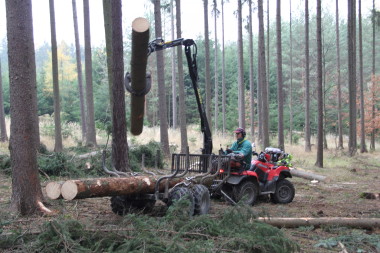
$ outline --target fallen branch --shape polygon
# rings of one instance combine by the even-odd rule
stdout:
[[[343,226],[357,228],[365,228],[367,229],[380,228],[380,218],[356,218],[334,217],[310,218],[289,218],[261,217],[256,220],[278,227],[293,228],[297,227],[306,226],[310,226],[319,227],[324,225],[328,225]]]
[[[297,169],[293,168],[290,168],[291,172],[290,170],[292,176],[299,177],[312,180],[325,181],[327,177],[302,170]]]

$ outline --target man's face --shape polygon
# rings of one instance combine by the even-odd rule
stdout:
[[[242,137],[242,133],[235,133],[236,139],[238,139]]]

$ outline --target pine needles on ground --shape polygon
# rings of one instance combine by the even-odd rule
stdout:
[[[80,223],[79,221],[58,219],[45,223],[38,235],[20,237],[13,248],[23,252],[155,252],[295,252],[299,249],[298,245],[285,237],[281,230],[266,224],[255,221],[255,215],[249,208],[241,207],[228,207],[225,212],[212,217],[208,215],[191,217],[185,212],[178,211],[182,208],[180,201],[169,209],[165,217],[156,217],[144,215],[132,214],[125,216],[121,223],[116,226],[110,223],[99,226]]]

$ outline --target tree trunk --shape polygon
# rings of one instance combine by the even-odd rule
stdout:
[[[223,137],[226,131],[226,86],[225,67],[225,49],[224,22],[224,0],[221,1],[222,19],[222,121],[223,127],[222,126]]]
[[[11,121],[10,156],[12,168],[12,185],[11,208],[23,215],[30,215],[42,210],[51,211],[44,208],[42,204],[43,198],[38,172],[37,154],[37,150],[39,143],[39,128],[37,112],[37,97],[35,55],[34,48],[32,8],[32,4],[30,0],[6,0],[6,7],[8,50],[9,75],[10,85]]]
[[[53,83],[54,105],[54,114],[55,136],[55,143],[54,152],[61,152],[63,148],[62,139],[61,123],[60,112],[60,94],[59,89],[58,70],[58,66],[57,45],[56,36],[55,17],[54,0],[49,0],[50,19],[51,35],[51,40],[52,62],[52,71]]]
[[[359,33],[359,73],[360,79],[359,77],[360,93],[360,144],[360,152],[363,153],[368,152],[367,149],[365,139],[366,135],[365,134],[365,118],[364,103],[364,99],[363,68],[363,52],[362,31],[362,25],[361,4],[361,0],[358,0],[358,5]]]
[[[356,0],[348,0],[348,16],[347,23],[348,27],[347,38],[348,45],[347,49],[348,59],[348,77],[349,99],[349,155],[353,156],[357,153],[356,122],[356,68],[356,14]]]
[[[112,6],[112,0],[103,0],[103,15],[104,19],[105,41],[106,45],[107,63],[108,84],[109,92],[109,97],[110,115],[114,114],[113,113],[113,94],[112,89],[113,85],[112,62],[112,13],[111,4]]]
[[[374,80],[375,72],[375,68],[376,50],[375,42],[376,36],[376,28],[375,30],[376,22],[374,17],[375,9],[375,0],[373,0],[373,6],[372,10],[373,14],[372,23],[372,72],[371,70],[373,80]],[[371,132],[371,139],[370,150],[375,150],[375,144],[376,130],[374,127]],[[375,118],[375,105],[373,105],[372,108],[372,121],[374,124]],[[374,87],[374,82],[372,84]]]
[[[212,125],[211,110],[211,88],[210,67],[210,56],[209,41],[209,37],[208,16],[208,0],[203,0],[204,4],[204,32],[205,40],[204,38],[205,44],[205,89],[206,99],[205,103],[206,107],[206,115],[210,126]]]
[[[285,146],[284,143],[284,122],[283,118],[284,108],[283,82],[282,65],[282,47],[281,42],[282,44],[281,33],[281,0],[277,0],[276,16],[276,20],[277,48],[277,90],[278,112],[278,148],[284,150]]]
[[[267,21],[267,25],[266,30],[267,30],[266,43],[266,80],[267,98],[268,104],[269,102],[269,96],[270,78],[270,67],[271,57],[270,59],[271,54],[270,37],[271,39],[270,13],[270,2],[271,1],[267,0],[267,13],[266,17]]]
[[[343,149],[343,130],[342,109],[342,98],[341,85],[340,64],[340,45],[339,24],[339,9],[338,0],[336,0],[336,43],[337,65],[337,88],[338,98],[337,96],[338,102],[337,100],[338,106],[338,149]]]
[[[172,47],[171,52],[171,61],[172,81],[172,126],[175,130],[177,127],[177,114],[178,116],[177,109],[177,85],[175,57],[175,53],[176,49]],[[173,0],[170,1],[171,21],[171,37],[173,41],[175,39],[174,34],[175,34],[174,19],[174,5]]]
[[[243,46],[242,25],[242,5],[241,0],[238,0],[238,9],[237,13],[238,19],[238,37],[237,44],[238,50],[237,54],[238,60],[238,81],[238,103],[239,127],[245,128],[245,95],[244,74],[243,53]]]
[[[134,195],[141,194],[154,193],[155,189],[155,185],[158,179],[154,177],[142,176],[135,176],[137,177],[117,178],[101,178],[82,180],[71,180],[67,181],[62,185],[61,189],[61,193],[64,199],[68,200],[88,198],[97,197],[112,196],[123,195]],[[175,178],[169,181],[169,188],[173,187],[176,184],[183,180],[182,178]],[[164,190],[166,182],[166,180],[160,181],[160,191]]]
[[[79,39],[78,23],[77,14],[76,4],[76,0],[72,0],[73,16],[74,30],[75,38],[76,60],[77,65],[78,85],[80,103],[81,119],[81,121],[82,141],[85,141],[86,137],[87,127],[86,120],[86,116],[85,103],[83,87],[82,65],[81,60],[81,55]]]
[[[330,226],[340,226],[358,228],[372,229],[380,227],[380,218],[356,218],[334,217],[312,218],[308,217],[302,218],[278,218],[274,217],[270,218],[265,217],[261,217],[257,220],[277,227],[283,228],[282,227],[290,228],[301,227],[315,226],[313,227]]]
[[[185,153],[187,149],[188,145],[187,134],[186,112],[185,95],[184,79],[183,60],[183,56],[182,47],[177,47],[178,74],[179,102],[179,117],[180,121],[181,143],[181,153]],[[177,38],[182,38],[181,31],[181,0],[176,0],[176,24]]]
[[[291,0],[289,0],[289,12],[290,16],[289,21],[290,39],[289,37],[290,43],[290,78],[289,97],[289,138],[291,146],[293,143],[293,47],[292,22],[292,9]]]
[[[259,78],[260,86],[260,91],[262,103],[261,102],[262,108],[260,111],[262,122],[262,150],[269,146],[269,109],[266,77],[265,54],[264,32],[263,17],[263,0],[258,0],[258,6],[259,28],[259,66],[260,64],[259,72],[260,80]]]
[[[3,94],[2,77],[1,60],[0,61],[0,140],[1,142],[5,142],[8,141],[7,131],[6,126],[5,118],[4,105]]]
[[[255,102],[254,98],[255,94],[254,87],[254,79],[253,52],[253,33],[252,12],[252,0],[248,0],[249,10],[249,17],[248,15],[249,21],[249,72],[250,93],[250,111],[251,141],[252,143],[255,142],[255,125],[254,127],[255,121]]]
[[[309,15],[308,0],[305,0],[305,130],[304,128],[305,134],[305,149],[306,153],[311,151],[311,146],[310,117],[310,82],[309,57]]]
[[[217,21],[219,10],[218,12],[217,5],[217,0],[213,0],[214,4],[213,10],[214,14],[214,32],[215,40],[214,61],[214,72],[215,70],[214,77],[215,81],[214,98],[214,129],[215,133],[216,133],[218,129],[219,107],[219,89],[218,68],[219,65],[218,60],[218,48],[217,27]]]
[[[86,83],[86,87],[87,119],[87,130],[86,145],[91,146],[97,146],[96,139],[96,135],[94,113],[93,88],[92,71],[92,61],[91,44],[90,21],[89,4],[89,0],[83,0],[84,20],[84,24],[85,56],[85,69]]]
[[[168,158],[170,156],[168,134],[167,110],[165,79],[164,75],[165,71],[164,64],[164,58],[163,51],[156,51],[157,61],[156,60],[157,67],[157,79],[158,85],[159,103],[160,135],[161,145],[163,152],[164,156]],[[155,33],[157,38],[162,37],[161,18],[161,0],[154,0],[154,5],[155,27]]]
[[[128,147],[127,134],[126,121],[125,102],[124,73],[123,50],[123,36],[122,23],[121,0],[114,0],[111,2],[112,24],[112,70],[113,78],[112,76],[113,83],[112,87],[113,97],[112,130],[112,154],[115,168],[119,171],[130,171],[128,157]],[[142,66],[146,66],[146,63]]]
[[[323,114],[324,116],[323,107],[323,94],[322,71],[322,40],[321,17],[321,0],[317,0],[317,36],[316,34],[317,42],[317,93],[318,115],[318,122],[317,145],[317,157],[315,165],[322,168],[323,166]]]

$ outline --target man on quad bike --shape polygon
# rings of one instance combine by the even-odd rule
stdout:
[[[246,133],[244,129],[239,127],[234,132],[236,137],[236,141],[232,144],[231,148],[227,149],[225,153],[228,154],[233,154],[235,155],[234,159],[234,163],[230,165],[232,168],[245,170],[250,168],[252,157],[252,149],[251,142],[246,139],[245,140],[246,134]]]

